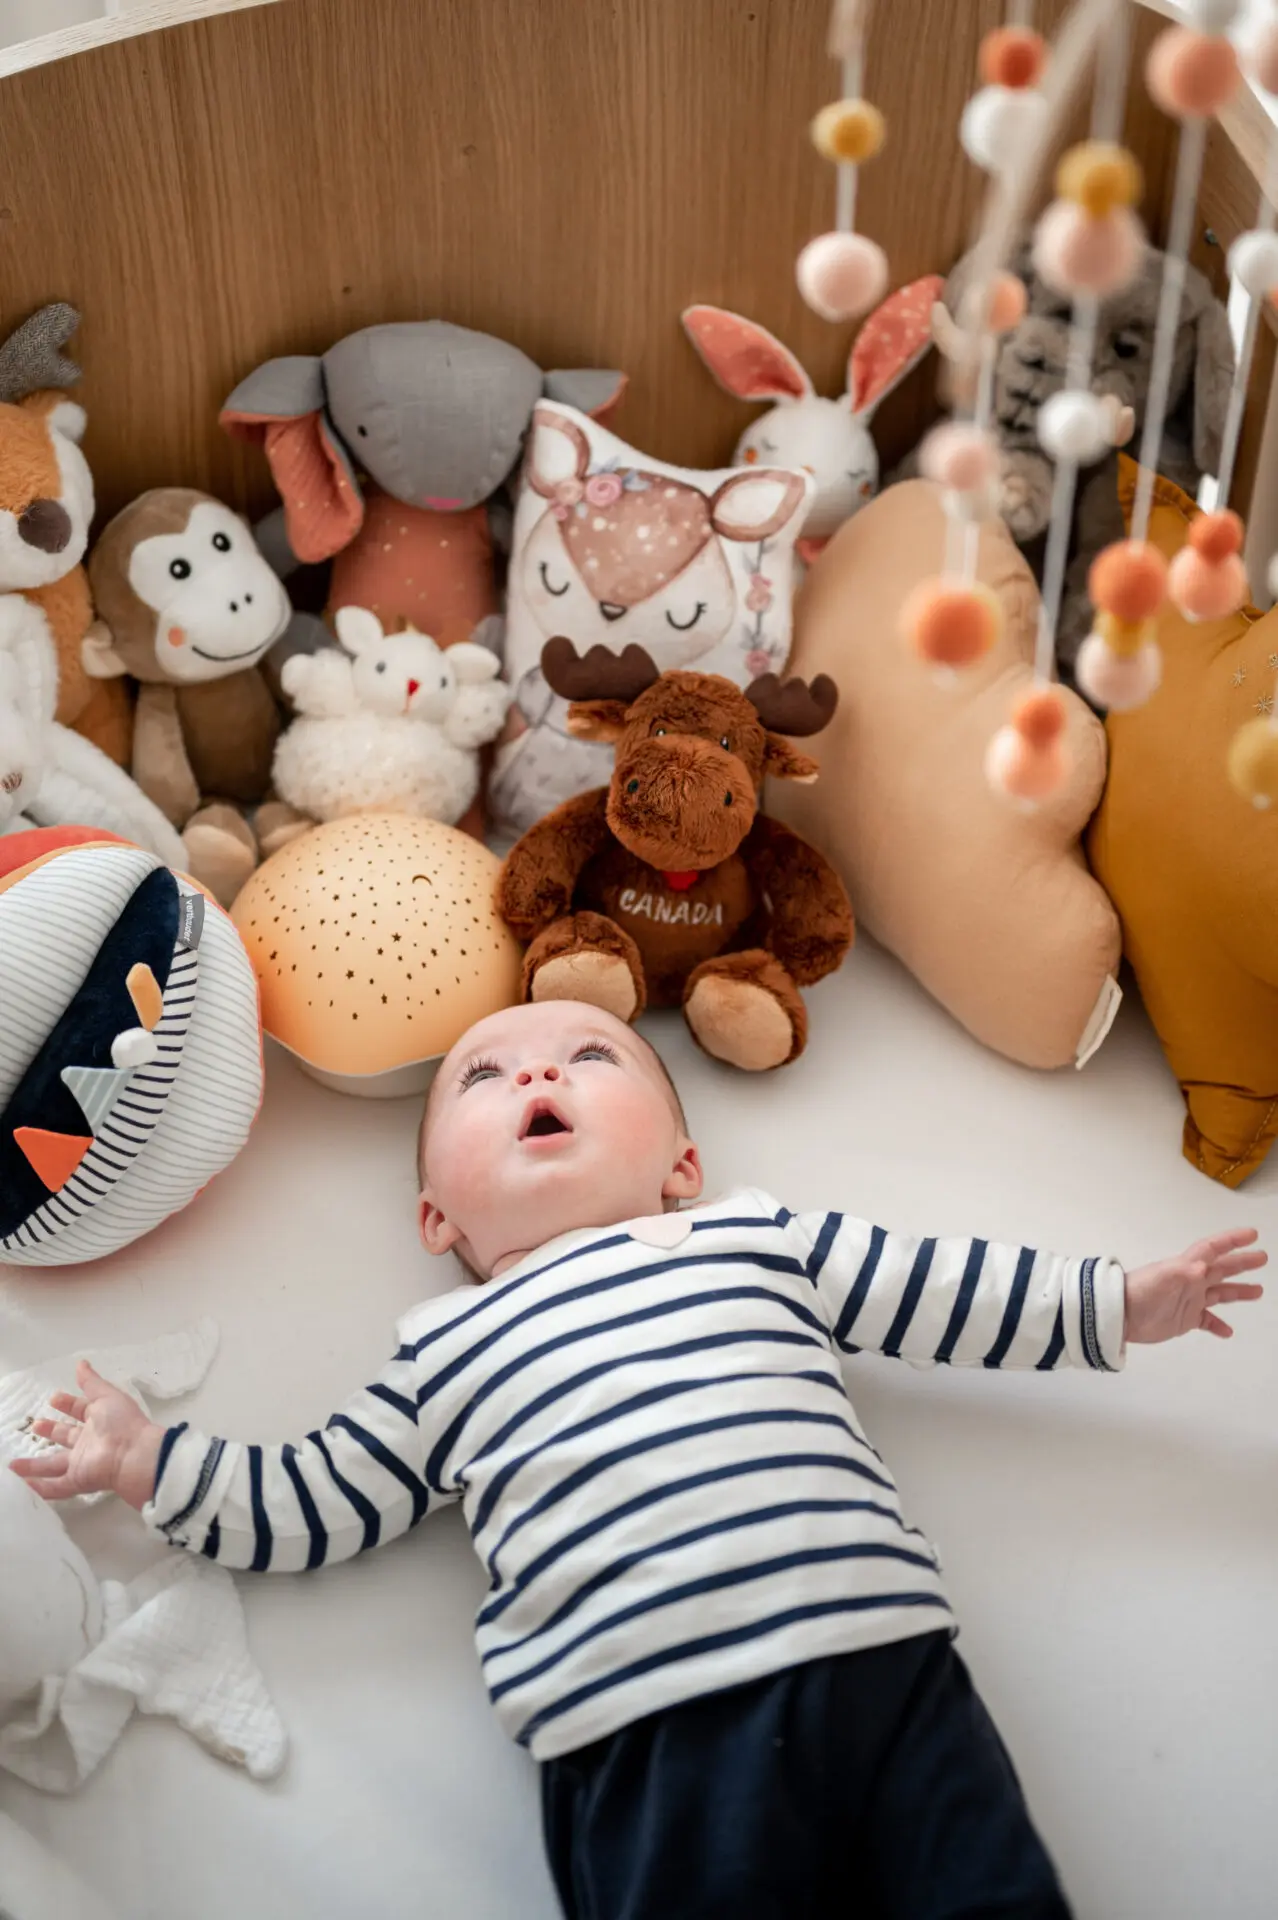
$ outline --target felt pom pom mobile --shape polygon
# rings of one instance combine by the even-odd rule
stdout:
[[[976,579],[980,522],[1000,513],[999,455],[989,429],[998,341],[1025,314],[1025,289],[1006,266],[1079,86],[1094,68],[1091,134],[1058,158],[1053,197],[1033,229],[1032,257],[1041,278],[1071,304],[1065,386],[1040,409],[1037,438],[1055,468],[1035,655],[1035,690],[1016,704],[986,754],[986,774],[994,790],[1022,808],[1043,805],[1069,778],[1065,704],[1051,681],[1078,473],[1131,436],[1132,414],[1091,386],[1100,302],[1132,283],[1145,258],[1141,168],[1122,142],[1131,41],[1131,9],[1119,0],[1077,0],[1050,51],[1032,24],[1033,0],[1011,0],[1007,21],[980,43],[977,89],[962,113],[958,137],[966,156],[992,179],[971,282],[940,346],[951,360],[974,371],[968,415],[934,431],[921,450],[922,471],[942,489],[948,527],[942,572],[913,591],[900,612],[899,636],[933,674],[945,680],[985,658],[1002,631],[999,603]],[[1187,0],[1185,24],[1166,27],[1151,46],[1142,76],[1151,100],[1179,126],[1178,153],[1129,536],[1098,555],[1088,582],[1096,617],[1076,663],[1079,688],[1097,705],[1120,713],[1149,701],[1162,681],[1157,618],[1168,604],[1189,622],[1224,619],[1248,601],[1243,522],[1228,506],[1260,314],[1278,299],[1278,126],[1254,228],[1234,241],[1228,266],[1250,301],[1224,429],[1216,511],[1202,516],[1170,567],[1147,539],[1159,449],[1167,413],[1193,220],[1210,120],[1228,105],[1246,73],[1261,88],[1278,95],[1278,18],[1259,27],[1242,61],[1228,33],[1242,20],[1239,0]],[[889,275],[883,248],[855,230],[858,168],[881,151],[886,132],[882,112],[861,95],[867,0],[835,0],[829,46],[842,68],[842,98],[820,110],[812,124],[813,142],[837,170],[835,225],[804,247],[796,268],[799,288],[811,309],[830,321],[853,318],[881,296]],[[1228,775],[1238,792],[1262,809],[1278,799],[1278,695],[1273,715],[1244,727],[1229,758]],[[1278,555],[1269,577],[1278,592]]]

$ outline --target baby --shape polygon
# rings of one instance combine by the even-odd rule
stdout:
[[[1249,1230],[1216,1235],[1177,1258],[1126,1273],[1111,1258],[1068,1259],[978,1240],[900,1237],[839,1212],[795,1214],[755,1189],[699,1206],[703,1173],[676,1093],[656,1053],[629,1027],[581,1004],[560,1002],[514,1008],[479,1023],[442,1063],[421,1127],[421,1236],[432,1253],[456,1252],[477,1281],[410,1311],[382,1376],[299,1445],[244,1445],[153,1423],[87,1366],[37,1430],[56,1445],[13,1469],[49,1499],[113,1488],[171,1543],[240,1570],[299,1572],[376,1547],[456,1499],[491,1581],[476,1627],[484,1680],[505,1727],[541,1763],[546,1841],[564,1912],[574,1920],[745,1920],[847,1911],[879,1916],[1062,1916],[1068,1911],[1005,1751],[953,1645],[954,1623],[932,1546],[903,1520],[893,1479],[848,1402],[839,1356],[867,1349],[925,1363],[1116,1370],[1128,1341],[1158,1342],[1197,1328],[1227,1336],[1215,1308],[1261,1294],[1236,1278],[1265,1264]]]

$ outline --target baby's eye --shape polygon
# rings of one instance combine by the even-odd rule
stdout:
[[[586,1060],[603,1060],[613,1064],[619,1064],[617,1052],[608,1043],[601,1040],[590,1043],[577,1050],[572,1057],[573,1064]]]
[[[500,1076],[500,1070],[496,1062],[491,1060],[476,1060],[469,1063],[464,1070],[460,1082],[460,1091],[464,1092],[471,1086],[479,1081]]]
[[[385,673],[387,669],[386,661],[380,661],[376,663],[376,672],[381,673]]]

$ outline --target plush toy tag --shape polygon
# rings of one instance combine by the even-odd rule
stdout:
[[[180,898],[177,937],[177,944],[180,950],[189,951],[198,948],[203,931],[205,910],[204,896],[200,893],[183,891]]]

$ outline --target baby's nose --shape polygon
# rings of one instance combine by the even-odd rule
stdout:
[[[540,1079],[552,1082],[557,1081],[561,1076],[560,1068],[554,1063],[537,1063],[532,1068],[520,1069],[515,1076],[515,1085],[520,1086],[527,1086]]]

